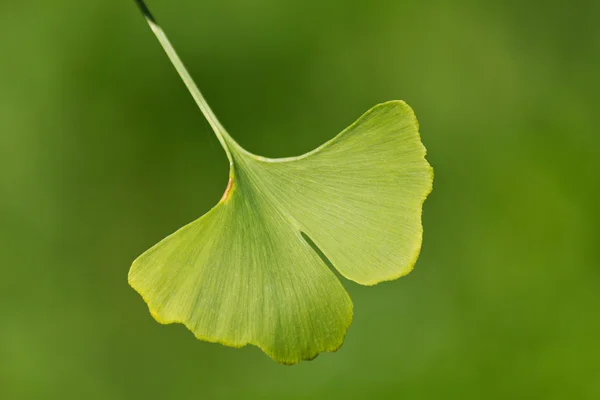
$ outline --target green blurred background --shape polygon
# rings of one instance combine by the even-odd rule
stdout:
[[[342,350],[290,368],[278,365],[255,348],[232,349],[198,341],[181,325],[161,326],[153,320],[141,298],[126,284],[131,260],[166,235],[203,214],[220,199],[227,181],[227,161],[221,148],[132,1],[0,0],[0,399],[331,399],[335,398],[478,399],[486,398],[600,399],[600,128],[600,1],[426,1],[256,0],[184,1],[148,0],[218,116],[235,138],[250,151],[270,157],[300,155],[332,137],[376,103],[403,98],[415,109],[436,176],[432,194],[424,206],[424,250],[414,272],[404,279],[370,288],[344,282],[355,303],[355,317]]]

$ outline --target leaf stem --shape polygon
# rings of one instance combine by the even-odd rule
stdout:
[[[218,120],[214,113],[204,98],[195,82],[179,57],[165,33],[156,20],[143,0],[134,0],[137,5],[144,16],[151,29],[155,35],[192,96],[205,117],[211,126],[214,132],[225,151],[231,164],[233,160],[230,150],[229,145],[235,143]]]

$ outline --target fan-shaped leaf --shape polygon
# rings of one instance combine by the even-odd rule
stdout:
[[[129,275],[129,284],[142,295],[155,319],[162,323],[182,322],[200,339],[236,347],[253,343],[278,362],[289,364],[313,358],[321,352],[338,350],[352,319],[352,302],[339,280],[312,246],[316,246],[342,275],[361,284],[370,285],[404,276],[414,267],[420,249],[422,237],[421,216],[422,204],[431,190],[433,171],[425,159],[425,149],[420,140],[417,121],[410,107],[400,100],[377,105],[336,137],[315,150],[302,156],[282,159],[269,159],[248,153],[231,138],[214,117],[160,29],[147,13],[148,21],[212,124],[231,162],[230,180],[222,200],[205,215],[165,239],[140,256],[132,265]]]

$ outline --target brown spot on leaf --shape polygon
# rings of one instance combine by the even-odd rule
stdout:
[[[226,189],[220,201],[221,202],[225,201],[228,197],[231,191],[233,184],[233,177],[230,176],[229,179]]]

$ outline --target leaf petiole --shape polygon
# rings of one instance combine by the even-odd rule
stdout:
[[[234,163],[230,152],[229,145],[234,142],[221,124],[208,104],[185,66],[175,50],[167,36],[150,11],[144,0],[134,0],[137,5],[144,16],[147,22],[175,68],[192,96],[205,117],[211,126],[214,132],[226,153],[230,164]]]

